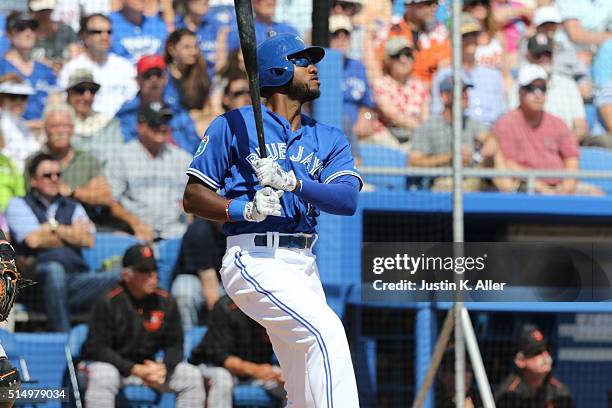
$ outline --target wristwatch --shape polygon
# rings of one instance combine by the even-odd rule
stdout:
[[[57,220],[53,217],[50,217],[48,221],[51,231],[55,233],[57,230],[59,226],[59,224]]]

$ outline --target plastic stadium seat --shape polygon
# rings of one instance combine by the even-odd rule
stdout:
[[[612,151],[604,148],[592,147],[580,147],[580,170],[608,170],[612,171]],[[612,194],[612,180],[594,179],[585,179],[585,181],[600,187],[608,194]]]
[[[243,407],[256,408],[263,407],[274,407],[276,402],[267,393],[263,388],[243,384],[239,384],[234,387],[233,396],[233,407]]]
[[[172,271],[177,261],[181,243],[181,238],[172,238],[160,242],[158,248],[158,261],[160,285],[163,289],[169,290],[172,276]]]
[[[194,347],[200,343],[207,331],[207,326],[196,326],[191,329],[185,333],[184,338],[184,358],[187,359],[189,358]]]
[[[89,265],[90,270],[97,271],[101,269],[103,261],[116,256],[121,257],[128,247],[139,242],[135,237],[128,235],[119,235],[111,233],[96,233],[96,240],[93,248],[88,248],[83,250],[83,255],[87,264]]]
[[[383,167],[406,167],[408,162],[406,153],[400,150],[372,144],[360,144],[360,151],[363,166],[372,167],[376,166]],[[373,184],[379,188],[400,189],[405,189],[406,185],[406,177],[399,175],[365,175],[364,178],[366,182]]]

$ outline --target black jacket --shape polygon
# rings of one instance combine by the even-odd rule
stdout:
[[[183,358],[183,334],[179,312],[175,300],[165,291],[159,288],[152,294],[140,300],[134,299],[122,282],[117,287],[107,293],[96,302],[90,316],[88,336],[83,348],[82,360],[107,362],[117,367],[122,376],[129,376],[132,366],[147,359],[155,361],[155,354],[162,349],[164,353],[164,361],[169,377],[176,366]]]
[[[573,399],[569,390],[565,385],[551,375],[546,378],[542,386],[536,389],[530,386],[524,382],[519,374],[513,373],[508,376],[499,386],[495,396],[496,408],[569,408],[574,407]]]
[[[246,361],[259,364],[271,363],[273,354],[272,347],[268,335],[263,327],[243,313],[226,294],[214,306],[208,330],[200,344],[193,349],[189,362],[193,364],[208,364],[223,367],[226,359],[231,356],[238,357]]]

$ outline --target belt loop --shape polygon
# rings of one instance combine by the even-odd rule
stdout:
[[[313,239],[312,244],[311,244],[309,249],[312,251],[319,237],[318,238],[318,234],[314,233],[312,236]]]
[[[279,241],[278,236],[279,238],[279,233],[277,232],[266,232],[267,244],[267,248],[272,249],[277,249],[278,247]]]

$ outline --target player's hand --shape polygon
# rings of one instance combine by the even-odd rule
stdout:
[[[243,214],[245,220],[253,222],[260,222],[266,219],[267,215],[278,216],[282,215],[281,214],[280,196],[281,197],[284,191],[276,191],[270,187],[264,187],[256,192],[255,196],[253,201],[246,204]]]
[[[273,158],[261,158],[253,161],[253,167],[261,185],[273,187],[274,189],[286,191],[294,191],[297,185],[297,179],[293,171],[286,172],[281,167]]]

